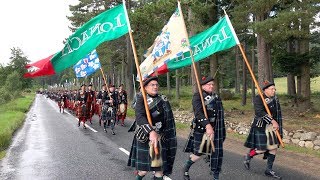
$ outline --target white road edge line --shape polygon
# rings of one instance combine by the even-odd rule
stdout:
[[[94,132],[99,132],[97,131],[88,125],[86,123],[85,126]],[[65,112],[73,117],[74,117],[74,118],[78,123],[78,118],[75,118],[72,114],[67,111],[65,111]],[[83,122],[80,123],[83,125]]]
[[[125,154],[129,156],[130,152],[123,148],[119,148],[119,150],[120,150],[125,153]]]
[[[56,109],[58,113],[60,113],[57,109],[58,108],[53,105],[55,104],[50,98],[49,100],[51,101],[49,101],[51,105],[52,106]],[[88,125],[86,123],[85,126],[89,129],[94,132],[99,132],[97,131]],[[64,112],[70,115],[78,122],[78,118],[76,118],[70,113],[66,110]],[[83,124],[82,121],[81,123]]]

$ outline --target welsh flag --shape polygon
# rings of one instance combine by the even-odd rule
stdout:
[[[232,25],[227,15],[225,17],[219,20],[219,22],[214,25],[201,33],[197,34],[190,38],[190,44],[195,62],[202,60],[207,57],[217,52],[228,49],[238,44],[240,44]],[[184,67],[192,65],[190,50],[184,52],[173,58],[168,59],[165,64],[158,68],[158,75]]]
[[[49,57],[45,58],[31,64],[27,64],[25,67],[25,69],[26,67],[28,72],[24,74],[24,77],[27,78],[31,78],[43,76],[47,76],[55,74],[54,70],[53,69],[52,65],[50,61],[51,59],[54,55],[50,55]]]
[[[153,44],[147,51],[146,55],[146,59],[141,63],[140,68],[143,80],[144,79],[149,76],[155,72],[162,71],[160,68],[164,66],[167,62],[178,57],[185,52],[188,51],[186,30],[184,25],[184,21],[178,7],[160,33],[156,38]]]
[[[67,39],[64,47],[61,51],[57,53],[52,57],[51,57],[49,62],[46,62],[49,69],[37,69],[42,71],[41,76],[50,75],[61,72],[77,63],[81,59],[83,58],[103,42],[113,40],[118,38],[128,33],[128,24],[126,15],[125,10],[125,6],[122,4],[104,12],[93,18],[81,27],[72,35]],[[30,77],[37,77],[31,75]]]

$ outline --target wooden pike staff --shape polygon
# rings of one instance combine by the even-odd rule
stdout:
[[[240,50],[244,60],[246,64],[256,88],[257,88],[259,94],[262,100],[264,99],[260,86],[259,86],[254,74],[248,60],[242,47],[237,37],[232,25],[228,16],[225,10],[226,9],[223,9],[225,14],[228,25],[233,28],[230,28],[238,46]],[[279,131],[277,130],[276,129],[276,134],[279,141],[282,147],[284,148],[284,144],[280,135]],[[270,110],[265,101],[262,101],[265,108],[268,114],[268,115],[272,117]]]
[[[137,73],[139,77],[139,82],[141,89],[141,91],[143,98],[145,106],[145,109],[147,117],[148,122],[150,126],[153,126],[152,123],[150,112],[148,106],[147,100],[146,97],[146,93],[143,85],[141,72],[140,69],[139,65],[138,58],[134,41],[131,28],[129,19],[127,11],[126,6],[125,0],[123,0],[124,10],[126,18],[128,23],[128,27],[129,35],[131,43],[134,56]],[[155,154],[158,155],[159,153],[159,151],[157,147],[157,144],[155,144],[154,147]]]
[[[102,68],[100,66],[100,71],[101,71],[104,82],[107,88],[105,89],[107,89],[107,93],[110,94],[110,92],[106,79],[105,75]],[[111,97],[110,96],[110,98],[111,98]]]
[[[195,64],[194,58],[193,56],[193,52],[190,46],[190,44],[187,31],[186,28],[186,24],[185,26],[183,14],[181,9],[180,0],[178,0],[178,8],[181,15],[182,20],[183,22],[185,34],[187,38],[186,37],[187,44],[189,48],[192,64],[192,65],[194,72],[196,80],[198,91],[200,95],[201,102],[204,114],[206,119],[208,119],[208,116],[206,108],[204,102],[204,100],[201,87],[200,88],[200,83],[197,70]],[[214,135],[213,133],[212,138],[210,136],[210,141],[212,148],[213,151],[215,151],[214,147],[213,138],[214,140]]]

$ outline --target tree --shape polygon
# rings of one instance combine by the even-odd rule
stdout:
[[[5,87],[4,85],[6,91],[13,95],[13,97],[15,97],[20,94],[22,89],[23,89],[23,81],[21,81],[21,77],[18,71],[14,71],[10,74],[9,74],[5,83]]]
[[[310,29],[315,23],[314,17],[319,11],[319,5],[315,1],[311,0],[309,1],[293,1],[289,3],[283,3],[278,5],[277,9],[282,9],[277,14],[275,19],[270,19],[269,24],[272,24],[274,28],[270,33],[271,34],[270,38],[277,48],[274,54],[278,54],[276,61],[278,67],[288,73],[288,94],[295,98],[294,104],[299,106],[301,110],[306,110],[311,107],[310,98],[310,77],[311,68],[315,65],[318,58],[312,53],[313,49],[309,47],[313,37],[311,36]],[[294,76],[297,76],[297,91],[295,88],[295,81]]]
[[[309,27],[315,23],[313,18],[319,11],[319,5],[314,0],[304,1],[247,1],[239,0],[236,5],[234,14],[241,18],[243,22],[248,22],[249,24],[248,29],[252,29],[257,35],[258,65],[258,72],[259,82],[265,79],[272,80],[273,69],[271,67],[271,59],[276,59],[271,57],[271,51],[273,55],[282,53],[282,55],[273,57],[287,57],[287,55],[293,54],[298,55],[299,59],[295,57],[291,59],[296,61],[292,64],[299,64],[299,67],[295,67],[291,66],[290,73],[293,71],[297,72],[298,86],[297,92],[300,97],[301,102],[299,102],[301,109],[306,109],[310,108],[310,70],[311,66],[310,59],[310,50],[309,46],[310,40],[310,31]],[[289,63],[276,63],[287,67]],[[293,80],[290,74],[290,82]],[[294,87],[291,83],[290,87]],[[287,68],[279,68],[282,69],[289,69]],[[280,48],[281,50],[276,50]]]
[[[22,89],[30,88],[32,84],[31,85],[32,80],[30,79],[20,78],[28,71],[25,69],[25,65],[29,63],[31,63],[30,62],[24,54],[21,49],[17,47],[16,49],[15,47],[11,49],[11,55],[10,60],[11,60],[7,68],[8,68],[7,74],[12,72],[15,71],[19,74],[18,78],[22,83]]]

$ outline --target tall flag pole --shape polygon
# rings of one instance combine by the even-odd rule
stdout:
[[[100,68],[100,72],[101,70],[102,77],[107,88],[105,89],[107,89],[107,93],[110,94],[109,86],[108,86],[106,78],[103,70],[101,66]],[[111,98],[111,97],[110,96],[110,98]]]
[[[190,46],[190,42],[188,36],[187,29],[186,31],[186,26],[184,22],[183,14],[181,9],[180,0],[178,0],[178,4],[179,12],[181,15],[181,17],[183,21],[183,26],[184,26],[183,28],[187,38],[186,41],[187,41],[187,45],[188,45],[191,56],[192,66],[195,74],[197,86],[201,99],[203,111],[204,111],[204,116],[205,114],[206,119],[208,119],[208,117],[207,113],[203,99],[203,94],[201,93],[202,91],[200,85],[198,74],[195,64],[195,62],[193,56],[193,52]]]
[[[208,116],[204,101],[204,100],[201,87],[200,88],[200,84],[198,74],[195,63],[193,55],[193,53],[188,36],[187,29],[186,31],[186,26],[184,22],[183,14],[181,9],[180,0],[178,0],[178,5],[180,15],[181,14],[180,18],[181,16],[183,23],[183,28],[187,38],[186,37],[187,45],[189,48],[190,53],[191,57],[192,65],[194,72],[196,80],[197,86],[201,101],[203,111],[206,118],[207,120],[208,118]],[[215,149],[213,141],[214,137],[212,133],[212,137],[210,137],[210,141],[212,149],[212,151],[215,151]]]
[[[134,56],[136,68],[137,69],[137,73],[139,78],[140,88],[141,86],[141,91],[143,98],[145,106],[145,109],[147,117],[148,122],[152,127],[152,122],[150,113],[148,107],[148,105],[146,97],[146,93],[143,85],[141,71],[140,71],[138,58],[134,41],[131,28],[129,19],[127,11],[126,6],[125,0],[123,0],[123,6],[125,14],[127,21],[127,25],[129,33],[129,35],[131,43]],[[155,154],[158,155],[159,153],[159,151],[157,147],[157,142],[152,146],[154,146]]]
[[[261,98],[262,99],[264,99],[262,91],[256,79],[252,69],[244,51],[241,44],[240,43],[236,34],[229,18],[224,8],[223,10],[228,24],[231,28],[232,33],[240,50],[247,67],[249,71],[253,81],[254,81],[255,87],[256,87]],[[281,145],[284,149],[284,144],[280,135],[279,131],[277,130],[276,129],[276,134]],[[265,101],[262,101],[265,108],[268,114],[268,115],[272,117],[270,110],[268,106]]]

